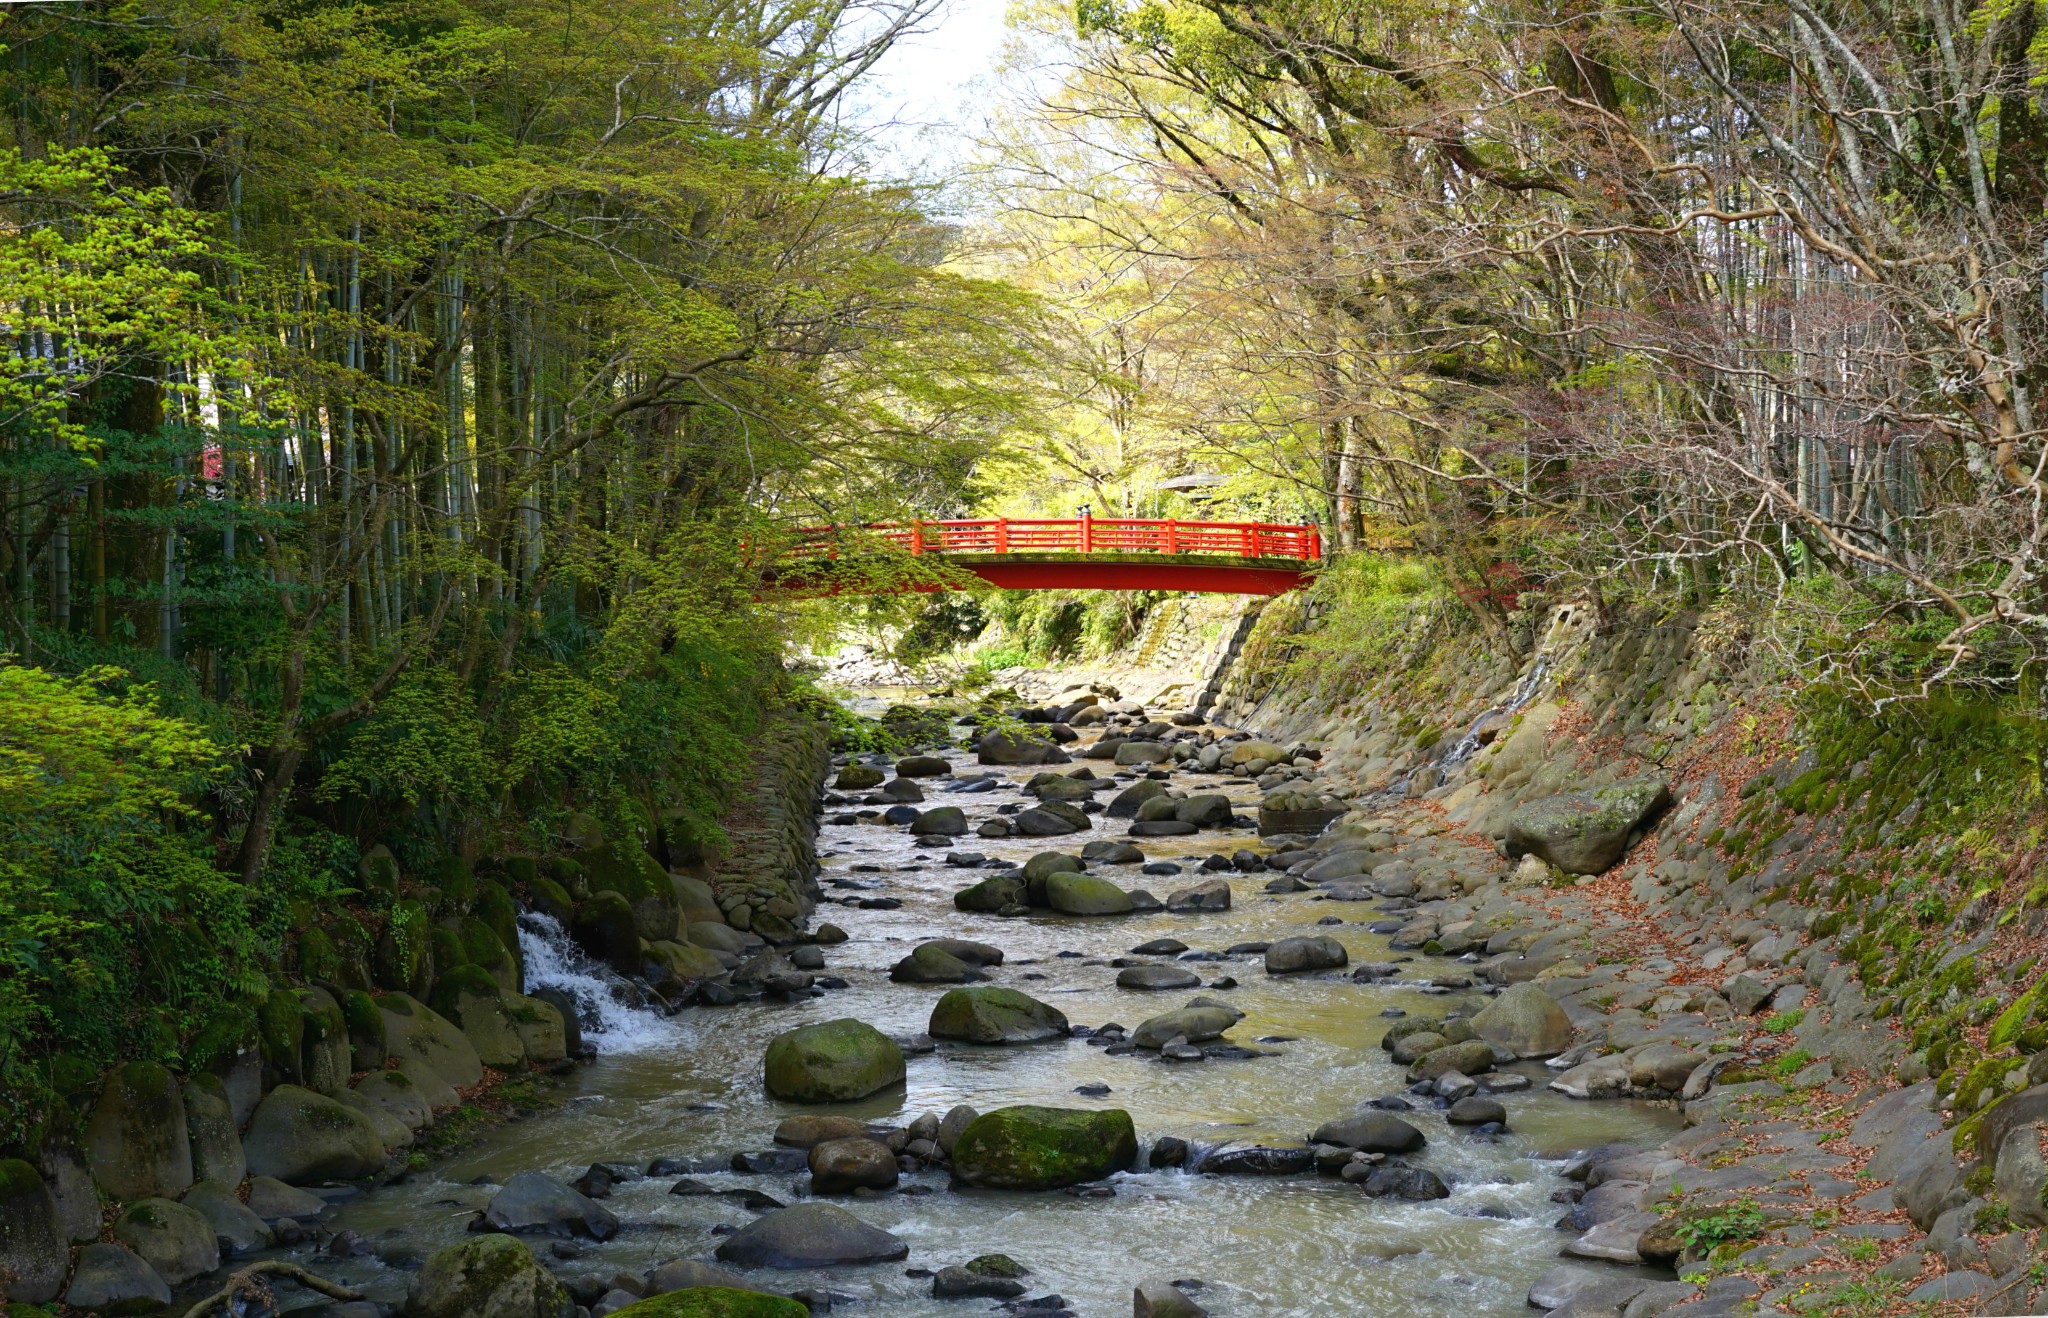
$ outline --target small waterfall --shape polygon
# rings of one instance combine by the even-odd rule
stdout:
[[[1482,713],[1442,760],[1442,764],[1447,767],[1463,763],[1478,751],[1481,745],[1478,735],[1481,728],[1488,720],[1497,716],[1512,716],[1530,703],[1536,697],[1550,668],[1550,659],[1546,656],[1538,656],[1527,673],[1520,681],[1507,704]]]
[[[528,910],[518,917],[518,934],[528,993],[537,988],[552,988],[569,995],[577,1004],[583,1037],[597,1044],[601,1052],[625,1052],[676,1040],[679,1030],[657,1013],[629,1005],[634,991],[627,981],[586,955],[552,916]]]

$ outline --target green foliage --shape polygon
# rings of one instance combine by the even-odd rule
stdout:
[[[1806,1011],[1802,1008],[1774,1014],[1763,1021],[1759,1027],[1766,1033],[1777,1035],[1789,1033],[1801,1023]]]
[[[1708,1253],[1725,1244],[1754,1239],[1763,1233],[1765,1222],[1761,1208],[1755,1200],[1742,1199],[1709,1213],[1681,1213],[1673,1232],[1682,1245],[1695,1252]]]
[[[1401,647],[1414,642],[1416,629],[1455,601],[1438,568],[1428,559],[1357,553],[1334,559],[1318,577],[1312,593],[1323,609],[1320,628],[1299,636],[1285,670],[1287,679],[1326,689],[1387,668]]]
[[[133,1054],[171,1061],[181,1040],[213,1014],[222,994],[259,994],[263,976],[252,971],[258,937],[254,913],[242,885],[217,870],[192,798],[222,778],[228,750],[195,725],[159,711],[152,687],[127,683],[119,670],[97,669],[69,678],[0,660],[0,872],[0,1083],[16,1094],[36,1090],[35,1058],[66,1050],[96,1061]],[[0,1140],[17,1136],[29,1114],[20,1105],[5,1104]]]

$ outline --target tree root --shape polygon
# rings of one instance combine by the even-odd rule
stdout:
[[[233,1273],[220,1290],[201,1299],[185,1311],[181,1318],[195,1318],[229,1302],[245,1289],[258,1284],[257,1278],[264,1276],[281,1276],[336,1300],[349,1301],[361,1299],[360,1293],[315,1274],[296,1264],[282,1260],[267,1260],[254,1263]]]

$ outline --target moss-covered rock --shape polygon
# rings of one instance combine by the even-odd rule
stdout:
[[[301,1083],[323,1094],[332,1094],[346,1088],[351,1071],[350,1041],[347,1022],[339,1002],[324,989],[308,988],[295,991],[301,1015]]]
[[[609,890],[600,890],[578,905],[572,930],[575,940],[585,951],[622,975],[639,974],[641,938],[632,906],[623,894]]]
[[[408,995],[395,993],[378,997],[378,1005],[384,1014],[388,1052],[418,1081],[422,1070],[455,1090],[467,1089],[482,1081],[483,1066],[474,1049],[456,1026]]]
[[[445,855],[437,862],[433,871],[433,883],[438,895],[437,913],[445,915],[462,915],[468,913],[475,899],[476,882],[472,867],[458,855]]]
[[[515,995],[504,998],[504,1010],[518,1036],[528,1064],[542,1066],[563,1060],[568,1054],[567,1032],[563,1015],[555,1005],[537,998]]]
[[[181,1086],[165,1068],[154,1062],[136,1061],[111,1071],[86,1126],[84,1144],[89,1169],[101,1188],[117,1200],[179,1196],[194,1183],[189,1137]]]
[[[346,1024],[355,1071],[375,1071],[384,1069],[388,1056],[383,1018],[372,996],[364,991],[350,991],[343,996],[341,1006]]]
[[[298,965],[301,976],[310,981],[336,982],[341,978],[341,956],[333,941],[325,931],[316,927],[302,931],[298,939]]]
[[[526,885],[532,910],[554,920],[566,930],[574,920],[575,908],[574,899],[565,887],[555,880],[545,876],[537,876]]]
[[[1134,1165],[1138,1150],[1132,1117],[1124,1110],[1085,1111],[1026,1105],[994,1110],[975,1119],[961,1133],[952,1152],[953,1175],[968,1186],[1016,1190],[1046,1190],[1096,1180]]]
[[[557,1318],[574,1307],[559,1281],[533,1258],[526,1245],[508,1234],[482,1235],[432,1253],[411,1284],[406,1310],[410,1318]]]
[[[577,853],[577,859],[584,868],[593,893],[609,890],[623,896],[633,913],[638,937],[648,940],[675,939],[681,931],[676,893],[669,875],[647,851],[635,844],[609,844]]]
[[[933,1037],[988,1044],[1014,1044],[1039,1042],[1067,1038],[1070,1022],[1056,1009],[1012,988],[982,984],[951,989],[941,997],[930,1015],[928,1030]]]
[[[445,971],[435,983],[430,1001],[431,1008],[451,1021],[459,1022],[458,1004],[464,996],[479,997],[498,997],[503,991],[496,979],[482,966],[472,964],[453,967]]]
[[[1511,855],[1534,854],[1565,873],[1588,875],[1603,873],[1623,855],[1631,833],[1671,800],[1667,783],[1654,773],[1583,791],[1561,794],[1526,803],[1508,818],[1506,845]]]
[[[201,1073],[185,1082],[184,1096],[195,1181],[212,1181],[237,1186],[246,1174],[246,1165],[234,1112],[222,1082],[211,1074]]]
[[[785,1297],[726,1287],[707,1287],[681,1290],[639,1301],[613,1313],[624,1318],[808,1318],[810,1310],[800,1302]]]
[[[723,925],[726,921],[710,885],[701,879],[683,875],[671,874],[671,884],[676,896],[679,908],[687,926],[692,927],[700,924]]]
[[[518,907],[511,894],[501,883],[489,880],[480,880],[477,886],[477,897],[472,907],[471,915],[489,926],[508,949],[516,949],[519,944],[517,924]]]
[[[386,1150],[373,1123],[362,1113],[331,1098],[300,1087],[286,1085],[274,1089],[258,1107],[243,1141],[251,1174],[274,1177],[291,1184],[312,1184],[327,1180],[352,1180],[372,1176],[384,1166]]]
[[[1053,873],[1045,881],[1046,904],[1057,913],[1080,916],[1098,916],[1128,914],[1135,908],[1129,894],[1110,880],[1096,876],[1077,873]]]
[[[173,1287],[219,1268],[220,1258],[216,1234],[210,1222],[194,1209],[166,1198],[146,1198],[130,1204],[115,1221],[111,1231],[117,1241],[136,1253]]]
[[[279,988],[270,993],[257,1009],[257,1021],[266,1075],[266,1088],[281,1083],[300,1084],[304,1079],[302,1048],[304,1025],[303,1013],[297,994],[288,988]]]
[[[370,905],[388,906],[396,902],[401,892],[401,871],[396,858],[388,847],[380,843],[364,852],[358,864],[358,880],[360,890]]]
[[[462,941],[470,963],[486,969],[504,992],[517,993],[523,986],[523,974],[516,949],[516,938],[509,946],[490,924],[474,915],[462,918],[460,929]]]
[[[434,944],[431,921],[420,903],[397,903],[377,940],[377,950],[371,954],[371,977],[380,988],[421,997],[434,983]]]
[[[995,913],[1012,906],[1025,905],[1027,886],[1016,878],[1004,875],[994,875],[955,894],[954,905],[959,910],[978,913]]]
[[[856,1100],[904,1081],[906,1070],[901,1050],[891,1039],[866,1023],[848,1017],[793,1029],[777,1036],[767,1048],[763,1064],[767,1091],[773,1097],[796,1102],[843,1102]]]

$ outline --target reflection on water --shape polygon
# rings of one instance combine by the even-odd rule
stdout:
[[[1603,1140],[1662,1138],[1678,1125],[1674,1112],[1641,1103],[1578,1104],[1541,1090],[1542,1069],[1529,1066],[1539,1089],[1505,1096],[1513,1132],[1495,1144],[1471,1141],[1432,1112],[1407,1114],[1432,1141],[1418,1158],[1453,1186],[1451,1198],[1425,1205],[1372,1199],[1337,1180],[1222,1178],[1153,1171],[1120,1177],[1113,1200],[949,1190],[942,1172],[905,1179],[914,1192],[842,1202],[910,1243],[908,1262],[810,1273],[757,1273],[765,1288],[823,1286],[863,1301],[849,1311],[890,1316],[961,1313],[966,1302],[932,1300],[929,1281],[903,1275],[1000,1250],[1033,1268],[1034,1294],[1057,1290],[1082,1315],[1127,1314],[1134,1282],[1155,1277],[1203,1279],[1202,1301],[1220,1314],[1504,1315],[1522,1312],[1529,1281],[1558,1263],[1556,1154]],[[991,979],[1047,999],[1078,1024],[1136,1023],[1189,997],[1117,990],[1109,958],[1168,934],[1201,951],[1310,931],[1336,936],[1356,959],[1388,959],[1385,940],[1364,929],[1370,906],[1265,895],[1262,875],[1231,875],[1234,909],[1218,914],[1012,919],[956,912],[950,898],[979,875],[944,864],[944,847],[919,848],[899,828],[827,826],[819,838],[826,880],[870,863],[901,910],[819,909],[852,936],[826,956],[852,987],[809,1002],[689,1010],[668,1021],[646,1014],[600,1022],[601,1057],[569,1080],[562,1109],[493,1131],[463,1155],[346,1209],[337,1226],[429,1248],[457,1239],[491,1189],[467,1183],[534,1167],[572,1177],[594,1160],[645,1162],[766,1147],[778,1119],[804,1109],[764,1097],[759,1058],[774,1033],[811,1021],[854,1015],[896,1035],[920,1032],[942,987],[889,984],[886,971],[920,939],[949,934],[995,943],[1009,954]],[[983,1110],[1018,1102],[1129,1109],[1144,1141],[1170,1134],[1201,1141],[1299,1140],[1315,1125],[1403,1087],[1403,1074],[1377,1045],[1390,1009],[1437,1013],[1461,999],[1334,978],[1269,979],[1255,957],[1193,966],[1242,983],[1224,992],[1247,1015],[1230,1036],[1271,1056],[1178,1065],[1105,1053],[1078,1040],[1011,1049],[951,1047],[909,1061],[905,1090],[833,1110],[899,1122],[965,1102]],[[710,1257],[717,1225],[742,1225],[750,1215],[724,1200],[670,1196],[666,1177],[622,1186],[608,1203],[628,1227],[564,1269],[606,1276],[677,1257]],[[960,839],[957,846],[1020,861],[1054,844],[1075,852],[1088,837],[1121,836],[1122,825],[1097,817],[1092,833],[1047,841]],[[998,769],[1005,791],[952,797],[928,783],[930,801],[963,804],[974,821],[1013,801],[1032,769]],[[1243,835],[1141,840],[1151,859],[1188,859],[1244,845]],[[795,1198],[802,1178],[714,1174],[699,1178]],[[407,1275],[359,1260],[350,1275],[386,1297],[403,1290]],[[1160,895],[1196,879],[1138,875],[1136,865],[1095,869]],[[1072,1091],[1094,1081],[1110,1086],[1108,1098],[1083,1098]],[[588,973],[588,966],[549,964],[548,976]],[[1250,806],[1256,790],[1247,784],[1225,789]],[[1346,925],[1312,928],[1333,913]]]

